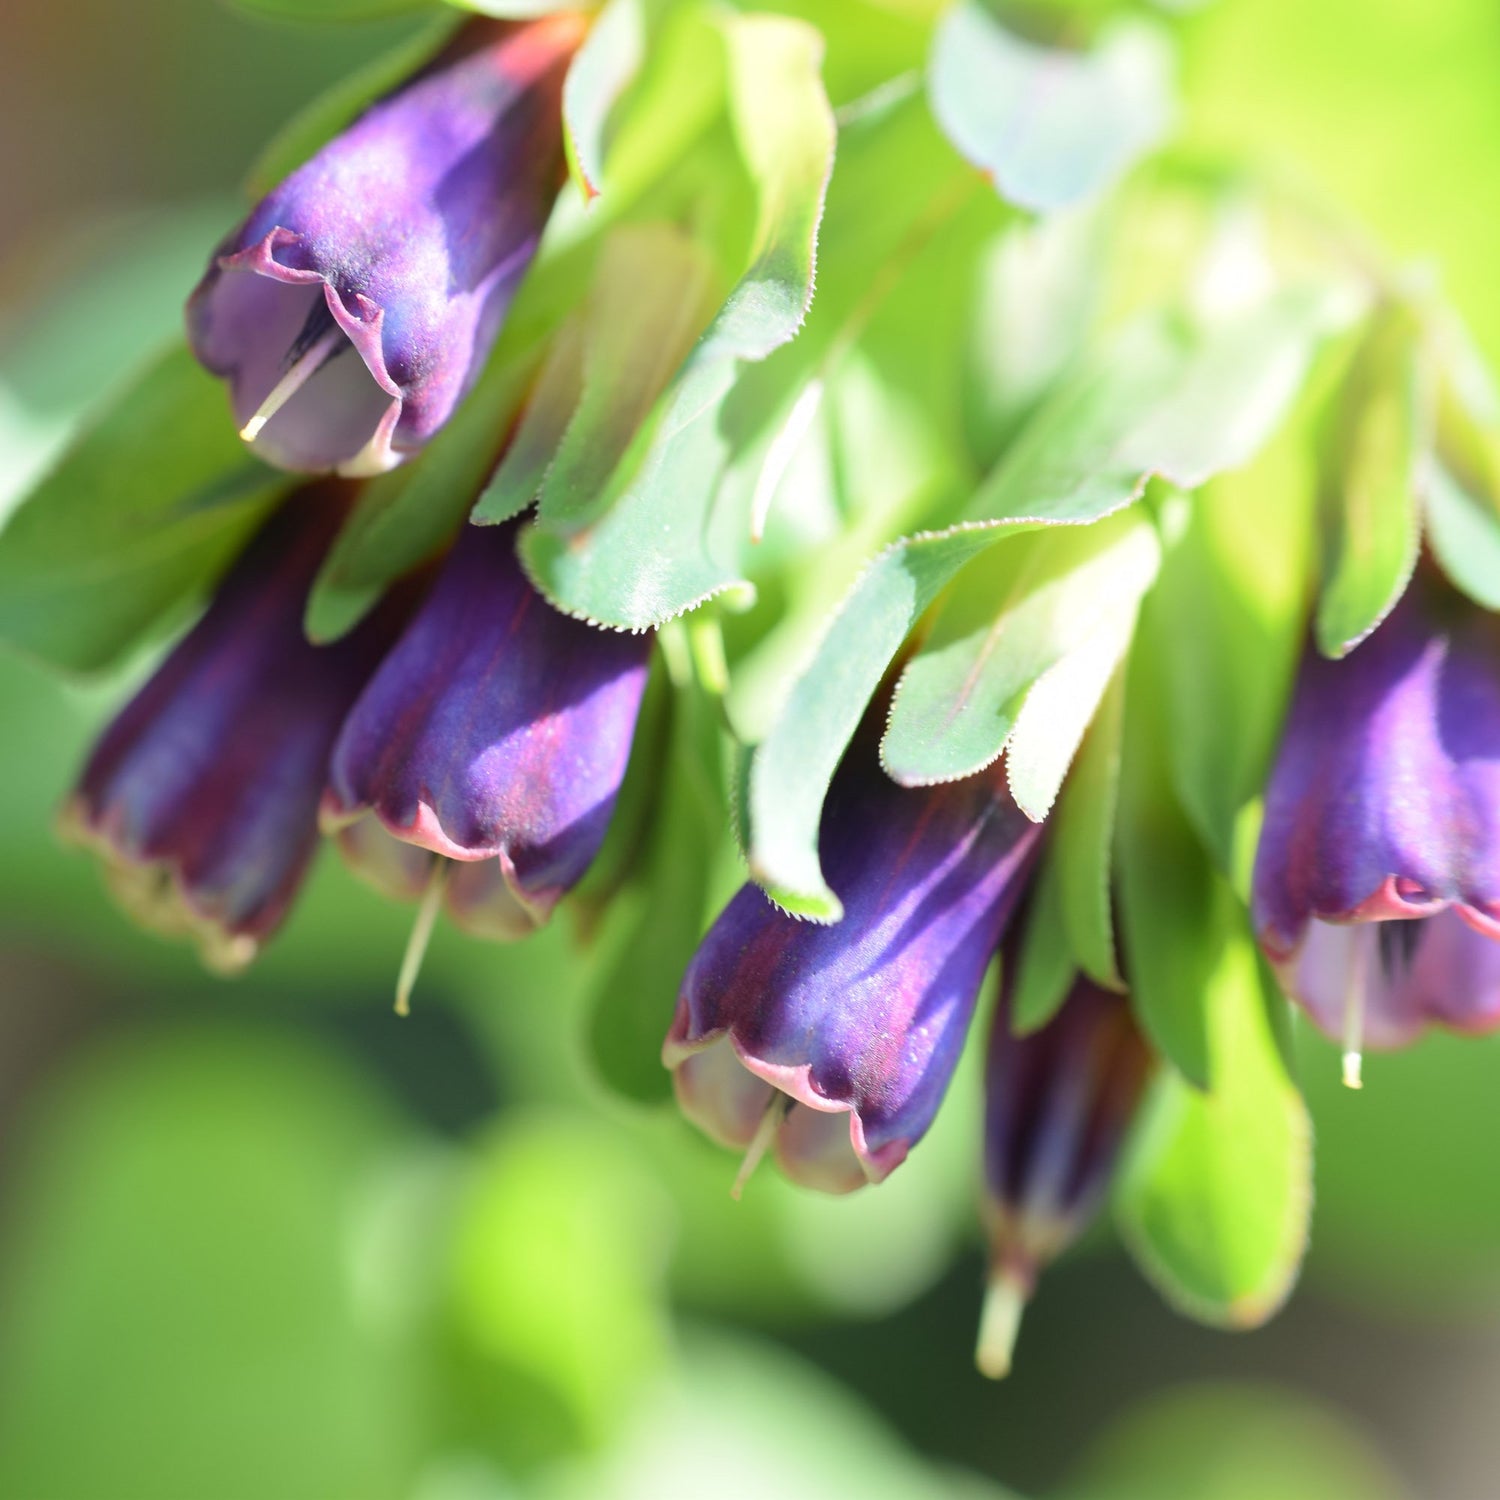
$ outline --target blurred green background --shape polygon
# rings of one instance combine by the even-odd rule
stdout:
[[[837,1202],[799,1195],[764,1173],[736,1205],[727,1196],[734,1165],[675,1119],[615,1102],[590,1074],[578,1038],[595,960],[563,925],[509,951],[438,935],[410,1021],[388,1009],[406,921],[326,862],[286,933],[248,978],[226,984],[125,925],[87,864],[53,843],[50,815],[120,683],[63,685],[8,657],[0,670],[0,1496],[55,1500],[497,1500],[501,1497],[1056,1496],[1072,1500],[1483,1500],[1500,1468],[1500,1201],[1490,1144],[1500,1133],[1500,1043],[1435,1040],[1399,1057],[1369,1059],[1363,1095],[1341,1092],[1331,1050],[1301,1037],[1319,1155],[1313,1251],[1301,1289],[1270,1328],[1236,1336],[1200,1330],[1166,1309],[1103,1232],[1050,1272],[1022,1333],[1017,1374],[992,1387],[969,1367],[982,1270],[974,1210],[979,1100],[967,1077],[929,1140],[886,1188]],[[0,55],[0,513],[87,408],[172,324],[256,147],[301,101],[410,29],[399,21],[328,31],[266,28],[205,0],[13,0]],[[1500,8],[1489,0],[1219,0],[1184,17],[1184,130],[1189,144],[1289,166],[1401,256],[1430,261],[1492,360],[1500,354]]]

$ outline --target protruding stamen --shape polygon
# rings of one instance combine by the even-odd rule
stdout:
[[[986,1291],[975,1354],[976,1365],[980,1373],[991,1379],[1003,1379],[1010,1373],[1014,1349],[1022,1316],[1030,1290],[1024,1277],[1008,1265],[998,1265],[993,1269]]]
[[[740,1199],[745,1185],[753,1174],[774,1140],[776,1132],[789,1113],[795,1101],[789,1095],[774,1089],[744,1156],[731,1191],[731,1196],[736,1202]]]
[[[420,970],[439,912],[451,862],[440,856],[434,856],[432,866],[401,964],[396,987],[395,1012],[404,1018],[410,1014],[410,997]]]
[[[352,347],[342,329],[334,324],[297,356],[240,432],[240,438],[253,443],[265,426],[319,369],[336,355]]]
[[[1368,970],[1368,956],[1371,943],[1379,940],[1360,927],[1354,933],[1346,984],[1343,1033],[1342,1079],[1345,1086],[1356,1090],[1362,1088],[1362,1053]]]

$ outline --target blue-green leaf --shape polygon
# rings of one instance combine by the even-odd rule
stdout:
[[[565,140],[570,172],[586,200],[591,200],[602,191],[606,147],[612,114],[640,69],[645,54],[647,26],[643,0],[607,0],[568,71],[563,93]]]
[[[235,432],[222,385],[204,372],[181,345],[159,359],[83,432],[11,518],[0,538],[0,637],[56,666],[76,671],[97,671],[117,661],[169,612],[219,572],[288,481],[250,456]]]
[[[823,879],[815,850],[823,797],[843,750],[908,632],[961,567],[1006,535],[1049,525],[1091,523],[1132,503],[1154,473],[1189,487],[1249,460],[1275,428],[1302,382],[1315,345],[1329,330],[1333,310],[1324,295],[1303,291],[1289,292],[1236,320],[1204,329],[1162,319],[1136,326],[1093,365],[1066,382],[1045,404],[951,528],[899,540],[874,560],[846,598],[815,656],[789,694],[778,720],[757,752],[750,780],[750,855],[753,874],[784,907],[815,920],[836,921],[842,909]]]
[[[1500,514],[1458,481],[1440,462],[1434,461],[1427,475],[1424,535],[1438,561],[1453,584],[1477,603],[1490,610],[1500,610]]]
[[[1170,727],[1160,658],[1167,644],[1157,599],[1147,601],[1129,665],[1116,834],[1117,888],[1121,929],[1133,1008],[1150,1040],[1191,1084],[1206,1088],[1210,1081],[1208,985],[1224,954],[1225,924],[1216,894],[1213,864],[1175,797],[1170,768]]]
[[[1096,712],[1054,814],[1049,857],[1057,872],[1060,915],[1074,964],[1084,973],[1105,987],[1121,988],[1113,919],[1112,878],[1124,711],[1124,668],[1118,669]]]
[[[1139,23],[1118,23],[1105,30],[1088,53],[1036,45],[1007,29],[981,0],[957,0],[939,25],[930,62],[929,91],[934,112],[960,153],[992,176],[1001,195],[1021,206],[1046,212],[1072,204],[1106,187],[1163,136],[1172,112],[1170,53],[1158,29]]]
[[[725,16],[731,121],[757,197],[757,222],[749,267],[688,358],[657,411],[645,452],[622,466],[602,492],[543,501],[536,524],[523,539],[523,554],[534,579],[561,609],[624,629],[655,625],[741,583],[737,566],[710,546],[707,526],[730,450],[724,414],[743,366],[761,361],[799,330],[812,295],[816,235],[832,158],[834,123],[818,75],[821,44],[814,30],[802,23],[771,16]]]
[[[927,785],[972,776],[998,758],[1026,718],[1027,774],[1044,780],[1021,804],[1036,817],[1044,816],[1057,791],[1044,785],[1055,756],[1042,768],[1044,724],[1082,703],[1083,721],[1070,736],[1074,747],[1101,692],[1128,644],[1136,603],[1154,578],[1159,554],[1154,526],[1135,515],[1123,515],[1090,527],[1017,536],[967,566],[948,590],[928,637],[901,675],[880,753],[888,772],[902,785]],[[1074,677],[1045,692],[1041,684],[1076,654]],[[1090,701],[1086,687],[1097,675],[1103,669]]]

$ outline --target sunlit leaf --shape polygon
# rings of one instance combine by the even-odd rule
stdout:
[[[1049,858],[1057,873],[1061,917],[1073,961],[1082,972],[1105,987],[1121,988],[1113,921],[1112,872],[1124,712],[1124,669],[1119,669],[1104,695],[1077,756],[1053,817]]]
[[[1222,960],[1226,933],[1211,860],[1175,797],[1170,768],[1170,726],[1159,655],[1165,644],[1156,599],[1147,600],[1128,670],[1115,850],[1123,970],[1128,977],[1132,1006],[1151,1041],[1189,1082],[1203,1088],[1210,1083],[1208,984]]]
[[[1011,1027],[1016,1035],[1026,1035],[1046,1025],[1062,1006],[1076,973],[1064,916],[1058,866],[1054,855],[1047,858],[1028,906],[1023,940],[1019,947],[1017,972],[1011,999]]]
[[[929,90],[935,114],[960,152],[992,176],[1001,195],[1030,210],[1053,210],[1077,202],[1107,185],[1154,145],[1165,132],[1172,112],[1170,53],[1159,31],[1139,23],[1119,23],[1105,30],[1089,52],[1036,45],[1005,27],[981,0],[957,0],[938,28],[930,65]]]
[[[726,828],[721,718],[712,699],[685,669],[686,636],[679,622],[663,631],[663,652],[678,667],[664,765],[659,768],[660,797],[646,833],[637,877],[617,899],[611,917],[614,947],[592,991],[588,1028],[589,1049],[596,1071],[616,1092],[643,1103],[661,1102],[672,1095],[671,1077],[661,1060],[661,1049],[688,961],[710,918],[711,870]]]
[[[1243,814],[1264,789],[1289,698],[1293,674],[1305,643],[1317,483],[1302,424],[1293,421],[1248,467],[1214,481],[1195,497],[1175,496],[1161,509],[1169,546],[1152,599],[1163,625],[1159,649],[1166,693],[1172,782],[1183,809],[1223,873],[1237,879],[1245,855]]]
[[[1338,403],[1324,458],[1325,548],[1322,591],[1316,618],[1317,643],[1324,655],[1342,657],[1368,636],[1397,602],[1416,564],[1419,535],[1417,493],[1419,461],[1427,445],[1430,421],[1417,322],[1409,308],[1397,305],[1378,312],[1362,341]]]
[[[1213,1080],[1212,1091],[1199,1092],[1168,1072],[1159,1080],[1149,1114],[1121,1181],[1116,1202],[1121,1231],[1138,1262],[1173,1305],[1208,1323],[1247,1328],[1264,1322],[1285,1301],[1305,1252],[1311,1206],[1311,1133],[1305,1105],[1285,1070],[1259,995],[1260,972],[1243,912],[1223,884],[1214,881],[1219,909],[1234,908],[1234,934],[1209,978],[1207,1000]]]
[[[729,450],[724,412],[742,365],[762,360],[798,332],[812,296],[816,234],[832,157],[834,124],[818,75],[821,44],[810,27],[772,16],[726,16],[723,21],[729,60],[730,111],[737,141],[755,188],[758,217],[749,267],[689,356],[656,416],[651,441],[639,461],[623,467],[604,491],[557,499],[542,507],[537,524],[523,537],[522,550],[534,579],[562,609],[603,623],[632,629],[658,624],[741,582],[736,565],[709,546],[708,523]]]
[[[998,758],[1016,732],[1025,742],[1019,777],[1014,749],[1009,762],[1012,789],[1030,816],[1044,816],[1098,697],[1129,641],[1136,603],[1155,575],[1159,550],[1150,521],[1124,514],[1092,527],[1019,536],[966,566],[945,596],[930,634],[901,675],[881,749],[885,768],[902,785],[924,785],[973,775]],[[1055,724],[1064,739],[1061,768],[1056,770],[1058,750],[1041,743]],[[1062,722],[1076,708],[1082,712],[1082,723]]]
[[[646,18],[643,0],[611,0],[603,7],[569,69],[563,92],[565,143],[570,169],[586,199],[594,199],[603,187],[605,155],[611,115],[641,67],[646,45]]]
[[[1093,365],[1072,378],[1043,406],[952,528],[899,541],[875,559],[847,596],[812,661],[791,690],[777,723],[757,751],[750,782],[751,862],[756,878],[787,908],[816,920],[837,920],[841,907],[824,881],[815,851],[818,823],[828,782],[867,705],[909,631],[962,566],[1007,534],[1053,525],[1090,523],[1132,504],[1154,473],[1189,487],[1251,458],[1280,421],[1303,380],[1312,352],[1330,326],[1331,306],[1320,293],[1291,292],[1232,322],[1200,330],[1164,320],[1138,325]]]
[[[1424,516],[1424,537],[1450,580],[1479,605],[1492,610],[1500,610],[1500,513],[1457,481],[1441,463],[1434,461],[1427,475]]]

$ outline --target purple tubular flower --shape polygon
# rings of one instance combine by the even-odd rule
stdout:
[[[1126,998],[1078,977],[1055,1017],[1037,1032],[1018,1038],[1011,1030],[1011,990],[1015,951],[1009,948],[1002,969],[1002,994],[993,1019],[987,1060],[985,1153],[986,1221],[991,1250],[991,1276],[976,1360],[982,1372],[995,1379],[1008,1373],[1021,1310],[1034,1289],[1037,1274],[1086,1228],[1106,1189],[1151,1070],[1152,1054],[1135,1027]]]
[[[429,66],[365,113],[270,193],[220,248],[187,305],[188,338],[205,369],[228,380],[236,418],[258,455],[285,469],[367,475],[392,468],[421,447],[447,421],[487,357],[518,284],[533,257],[563,175],[560,95],[565,71],[584,33],[580,17],[561,13],[525,24],[472,21]]]
[[[350,712],[337,741],[322,809],[323,824],[378,884],[407,895],[414,871],[408,860],[384,880],[371,866],[392,863],[370,826],[464,866],[488,860],[487,868],[447,870],[446,904],[459,924],[490,935],[519,935],[546,920],[557,901],[579,880],[600,849],[624,775],[648,670],[651,636],[605,632],[555,611],[525,578],[515,554],[516,524],[465,528],[426,601]]]
[[[1032,863],[1041,833],[1010,800],[1000,767],[960,782],[919,789],[899,788],[879,767],[873,736],[865,732],[851,746],[831,788],[820,832],[820,856],[846,913],[836,926],[816,926],[783,914],[754,884],[743,887],[713,925],[687,971],[663,1054],[685,1114],[714,1140],[747,1152],[740,1183],[768,1148],[788,1177],[836,1194],[882,1179],[904,1159],[936,1114],[962,1050],[979,986]]]
[[[332,745],[344,715],[398,630],[405,606],[397,596],[386,601],[352,634],[332,647],[314,647],[305,638],[301,622],[308,590],[347,508],[343,487],[327,482],[298,491],[273,515],[226,577],[209,608],[99,740],[60,818],[64,836],[98,850],[122,904],[146,926],[194,939],[210,966],[229,971],[247,964],[287,914],[318,841],[317,810]]]
[[[1461,599],[1435,578],[1420,572],[1391,616],[1347,658],[1334,662],[1307,651],[1270,785],[1254,877],[1253,914],[1260,941],[1286,988],[1325,1033],[1344,1040],[1346,1081],[1357,1087],[1361,1045],[1399,1048],[1433,1023],[1472,1033],[1500,1026],[1500,619]]]

